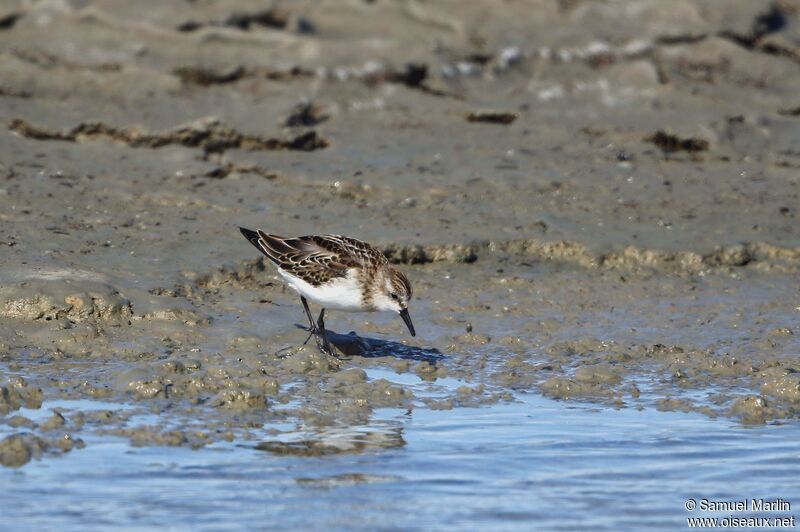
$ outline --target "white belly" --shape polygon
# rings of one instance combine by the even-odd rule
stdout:
[[[293,289],[308,299],[325,308],[356,312],[370,310],[363,306],[361,287],[353,272],[348,272],[348,277],[338,279],[326,285],[316,287],[279,269],[277,270]]]

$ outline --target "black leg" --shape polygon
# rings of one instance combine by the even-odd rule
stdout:
[[[307,302],[304,296],[300,296],[302,303],[310,324],[308,330],[310,334],[306,339],[302,345],[306,345],[312,336],[316,336],[316,340],[318,349],[327,354],[333,354],[333,352],[328,341],[324,325],[324,316],[325,308],[321,309],[316,325],[314,321]]]
[[[319,315],[317,322],[317,344],[319,349],[325,353],[329,355],[334,355],[328,340],[324,323],[324,313],[326,309],[322,308]]]
[[[307,302],[304,296],[300,296],[300,298],[307,316],[310,324],[308,330],[310,334],[309,335],[304,342],[303,345],[306,345],[313,335],[314,336],[317,332],[316,326],[315,324]]]
[[[304,296],[300,296],[300,298],[307,316],[310,324],[309,331],[313,331],[315,328],[315,324],[311,313],[308,305],[307,301]]]

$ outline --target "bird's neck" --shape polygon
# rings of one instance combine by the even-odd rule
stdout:
[[[373,269],[365,268],[359,269],[359,281],[362,291],[362,300],[365,308],[375,309],[375,297],[381,292],[381,287],[385,286],[388,271],[384,268],[377,268]]]

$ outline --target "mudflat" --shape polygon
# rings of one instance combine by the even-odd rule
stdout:
[[[343,439],[338,431],[369,423],[379,408],[436,411],[515,401],[528,393],[619,408],[696,412],[749,425],[796,420],[800,412],[800,229],[800,4],[792,1],[480,1],[400,2],[354,1],[226,2],[4,2],[0,8],[0,384],[0,463],[9,467],[83,447],[88,438],[127,438],[134,446],[202,447],[227,440],[281,456],[319,456],[401,448],[407,443],[399,430],[364,432]],[[410,338],[399,318],[332,312],[327,319],[341,356],[325,356],[305,340],[304,315],[295,295],[238,233],[240,224],[284,235],[340,233],[373,242],[406,271],[415,287],[411,309],[418,337]],[[39,417],[24,414],[50,403],[74,405]],[[285,425],[305,428],[301,441],[278,438]],[[120,408],[88,409],[86,399]]]

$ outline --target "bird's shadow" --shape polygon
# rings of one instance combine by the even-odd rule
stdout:
[[[357,356],[370,358],[387,357],[392,357],[405,360],[424,361],[433,364],[444,359],[445,355],[435,348],[424,348],[412,346],[392,341],[359,336],[353,331],[347,334],[342,334],[327,330],[327,337],[329,342],[338,351],[346,357],[353,357]],[[297,324],[297,327],[307,331],[307,327]]]

